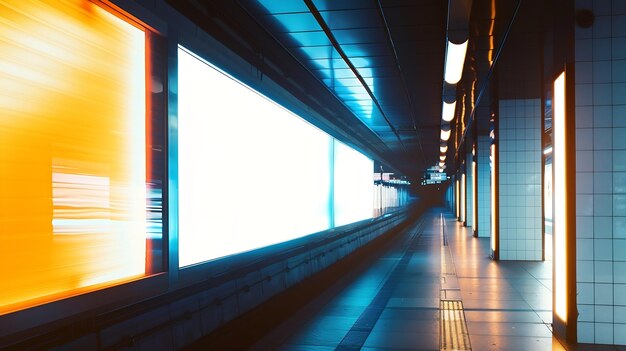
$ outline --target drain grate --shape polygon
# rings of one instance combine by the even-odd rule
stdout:
[[[456,300],[442,300],[440,303],[440,325],[441,331],[440,350],[471,350],[470,342],[464,314],[462,301]]]

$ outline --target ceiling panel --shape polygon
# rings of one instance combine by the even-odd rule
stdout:
[[[375,8],[375,2],[371,1],[355,0],[314,0],[313,2],[319,11],[349,10]]]
[[[405,1],[311,0],[315,14],[311,12],[305,1],[284,1],[291,4],[280,5],[281,1],[267,0],[239,0],[247,9],[310,73],[312,78],[327,87],[354,115],[354,120],[347,123],[362,123],[375,133],[386,146],[395,151],[386,162],[395,164],[420,161],[419,167],[426,168],[426,159],[434,159],[438,153],[438,131],[430,131],[431,126],[438,125],[441,108],[441,96],[445,42],[446,3],[438,0]],[[424,136],[420,128],[428,129],[434,136]]]
[[[351,29],[360,28],[375,28],[380,26],[380,18],[378,17],[376,9],[358,9],[354,10],[347,10],[327,11],[319,12],[331,30]]]

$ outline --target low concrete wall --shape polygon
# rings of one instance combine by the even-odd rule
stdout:
[[[386,216],[360,222],[307,236],[302,238],[219,260],[211,265],[188,270],[186,280],[196,281],[178,287],[158,296],[110,311],[100,311],[86,319],[75,321],[35,336],[26,331],[25,338],[9,347],[15,349],[42,348],[64,350],[113,350],[117,349],[140,350],[175,350],[188,345],[228,322],[266,301],[270,298],[330,266],[374,239],[400,225],[408,219],[410,213],[404,210]]]

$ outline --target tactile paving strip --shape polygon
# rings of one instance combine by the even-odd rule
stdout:
[[[440,303],[440,333],[441,337],[440,346],[440,350],[471,350],[471,347],[464,312],[462,301],[456,300],[442,300]]]

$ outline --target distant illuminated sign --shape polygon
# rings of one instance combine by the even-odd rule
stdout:
[[[431,173],[430,176],[430,180],[440,181],[444,181],[447,180],[447,175],[444,171],[444,173],[440,173],[438,172],[436,173]]]

